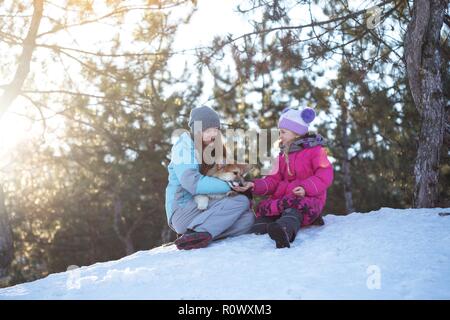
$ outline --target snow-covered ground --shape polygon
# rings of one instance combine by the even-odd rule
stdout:
[[[116,261],[101,263],[58,274],[53,274],[41,280],[0,290],[0,299],[450,299],[450,215],[443,215],[438,213],[450,213],[450,209],[383,209],[364,214],[356,213],[346,216],[326,215],[326,226],[303,228],[290,249],[276,249],[269,236],[246,235],[215,242],[207,248],[188,251],[178,251],[173,245],[140,252]]]

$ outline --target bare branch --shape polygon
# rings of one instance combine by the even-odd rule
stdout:
[[[41,117],[41,119],[43,123],[43,129],[42,136],[44,136],[47,128],[46,119],[41,108],[41,104],[37,101],[34,100],[30,97],[24,94],[19,94],[24,97],[31,102],[33,106],[37,109]]]
[[[33,52],[35,48],[35,41],[42,17],[43,7],[43,0],[36,0],[33,2],[34,10],[33,15],[28,33],[23,44],[23,50],[19,59],[18,66],[14,77],[11,83],[8,85],[0,98],[0,118],[19,94],[20,91],[30,70],[30,65]]]
[[[169,9],[191,1],[185,0],[166,6],[160,6],[162,5],[154,6],[150,5],[138,6],[123,6],[119,7],[108,13],[100,17],[95,18],[82,21],[77,23],[66,25],[61,25],[57,26],[50,30],[37,35],[37,38],[40,38],[46,35],[56,33],[62,30],[66,30],[70,28],[77,27],[89,24],[98,22],[114,16],[137,10],[158,10]]]
[[[374,31],[369,28],[366,29],[370,32],[369,33],[373,36],[373,38],[379,42],[383,43],[386,47],[390,49],[390,51],[394,53],[399,59],[402,59],[402,56],[401,56],[384,40],[377,35]],[[395,4],[393,8],[392,8],[385,14],[379,19],[383,19],[389,16],[390,16],[390,14],[396,10],[401,3],[402,2],[399,2]],[[339,0],[340,2],[344,7],[347,12],[351,12],[350,8],[341,0]],[[352,20],[360,26],[362,26],[362,24],[356,19],[352,18]]]

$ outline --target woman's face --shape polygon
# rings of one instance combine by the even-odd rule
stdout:
[[[218,128],[209,128],[202,132],[202,140],[205,145],[208,145],[214,142],[215,138],[219,135],[220,132]]]
[[[293,139],[298,137],[298,134],[297,134],[290,130],[286,129],[280,129],[279,131],[279,135],[281,143],[284,145],[286,144]]]

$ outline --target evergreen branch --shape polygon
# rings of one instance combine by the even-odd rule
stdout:
[[[360,15],[366,13],[367,9],[363,9],[358,11],[350,13],[344,16],[338,17],[333,18],[328,20],[315,22],[302,25],[292,26],[283,26],[266,29],[258,30],[246,33],[241,35],[237,37],[231,38],[221,44],[208,56],[211,57],[217,53],[221,49],[228,45],[244,38],[256,35],[262,34],[266,34],[271,33],[275,31],[296,30],[302,30],[300,29],[315,27],[327,25],[332,23],[350,19],[355,18]],[[379,6],[383,6],[387,4],[396,1],[394,0],[386,0],[377,5]]]

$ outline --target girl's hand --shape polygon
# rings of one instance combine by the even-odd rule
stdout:
[[[297,187],[292,190],[295,195],[297,196],[304,197],[306,193],[305,192],[304,188],[300,186],[298,187]]]
[[[237,186],[231,187],[234,191],[242,193],[248,190],[249,189],[254,187],[254,183],[252,182],[244,182],[244,186]]]

